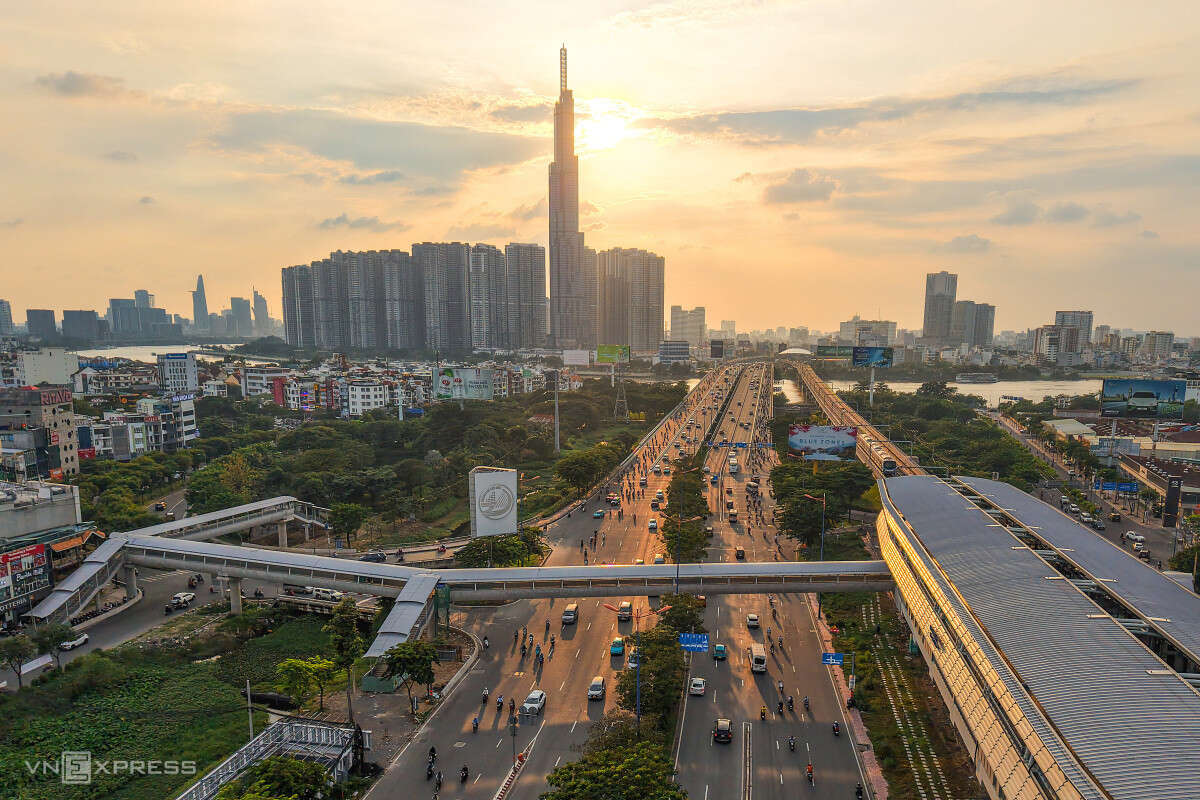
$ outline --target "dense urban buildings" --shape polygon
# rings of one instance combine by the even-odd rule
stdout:
[[[41,478],[59,479],[79,472],[72,394],[70,387],[25,387],[0,389],[0,449],[3,453],[3,470],[8,479],[19,480]]]
[[[702,306],[691,309],[685,309],[681,306],[671,306],[670,336],[673,341],[687,341],[692,348],[701,348],[707,337],[706,315],[705,308]]]
[[[598,290],[597,261],[594,253],[584,247],[584,236],[579,229],[579,200],[578,159],[574,149],[574,101],[572,92],[567,86],[567,54],[564,46],[560,51],[560,95],[554,109],[554,158],[549,167],[549,233],[550,323],[552,346],[559,348],[588,348],[596,346]]]
[[[513,243],[505,247],[505,257],[508,285],[508,330],[511,349],[532,349],[545,347],[548,327],[546,285],[546,249],[537,244]]]
[[[613,248],[596,254],[601,289],[600,296],[600,339],[603,344],[629,345],[634,352],[656,352],[663,339],[664,303],[664,281],[665,259],[653,253],[638,249]]]

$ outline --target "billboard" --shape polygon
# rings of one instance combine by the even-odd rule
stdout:
[[[627,345],[599,345],[596,352],[596,363],[612,364],[621,363],[628,363],[630,360],[630,347]]]
[[[848,359],[852,357],[855,348],[850,346],[832,345],[818,345],[816,348],[816,356],[820,358],[841,358]]]
[[[856,459],[857,437],[857,428],[848,426],[791,425],[789,429],[788,443],[790,448],[807,460],[852,460]]]
[[[890,347],[859,346],[852,348],[852,366],[859,367],[872,367],[887,368],[893,365],[894,349]]]
[[[518,529],[517,470],[486,467],[474,467],[469,474],[470,532],[472,537],[481,537],[516,533]]]
[[[1120,417],[1139,417],[1173,419],[1181,419],[1186,392],[1186,382],[1181,380],[1113,379],[1104,379],[1100,400],[1101,416]]]
[[[439,370],[435,396],[439,399],[458,399],[491,400],[493,396],[494,370],[470,368],[443,368]]]
[[[590,354],[589,350],[572,349],[562,351],[562,359],[564,365],[587,366],[590,364]]]
[[[33,607],[34,603],[49,593],[52,583],[50,565],[46,552],[46,544],[35,544],[0,554],[0,613],[15,611],[19,614]]]
[[[716,339],[710,340],[710,357],[713,359],[720,359],[724,358],[725,352],[725,344],[724,340]]]

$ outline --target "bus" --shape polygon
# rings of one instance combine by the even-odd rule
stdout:
[[[730,474],[737,474],[739,471],[739,464],[735,458],[730,458],[728,463],[728,467]]]
[[[750,667],[752,672],[759,673],[765,673],[767,670],[767,657],[765,649],[761,643],[753,643],[750,647]]]

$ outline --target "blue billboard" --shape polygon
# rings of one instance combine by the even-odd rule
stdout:
[[[859,367],[872,367],[887,368],[893,365],[894,350],[890,347],[854,347],[852,353],[852,366]]]
[[[1118,417],[1135,417],[1169,419],[1181,419],[1186,393],[1186,382],[1181,380],[1115,379],[1104,379],[1100,400],[1101,416]]]

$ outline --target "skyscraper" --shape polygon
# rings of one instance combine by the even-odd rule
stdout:
[[[203,330],[207,330],[209,326],[207,304],[205,291],[202,274],[197,276],[196,289],[192,291],[193,317],[193,325],[196,329]]]
[[[251,316],[251,305],[250,301],[244,298],[234,297],[230,297],[230,307],[232,318],[236,327],[236,331],[235,335],[247,337],[253,335],[253,328]]]
[[[140,308],[149,308],[154,307],[155,298],[148,290],[140,289],[134,291],[134,299],[135,307]]]
[[[252,302],[252,308],[253,312],[255,333],[260,336],[266,336],[270,331],[270,320],[267,302],[264,296],[255,289],[253,289]]]
[[[927,274],[925,295],[923,333],[925,339],[944,341],[950,338],[954,306],[957,290],[957,275],[945,271]]]
[[[583,234],[579,230],[579,212],[578,159],[574,150],[574,108],[573,93],[567,87],[567,55],[565,46],[560,49],[560,96],[554,108],[554,159],[549,167],[550,327],[553,347],[562,348],[587,348],[596,345],[598,292],[595,259],[585,253]]]
[[[394,350],[420,350],[424,344],[424,321],[423,280],[418,265],[407,251],[395,249],[379,252],[379,263],[376,274],[376,296],[378,320],[376,326],[379,347]]]
[[[1093,311],[1057,311],[1055,315],[1055,325],[1077,329],[1079,332],[1076,340],[1074,338],[1075,348],[1069,352],[1079,352],[1084,347],[1090,345],[1092,335]]]
[[[0,335],[11,335],[14,329],[12,317],[11,305],[9,301],[0,299]]]
[[[55,311],[48,309],[28,309],[26,326],[28,335],[38,337],[44,340],[54,339],[57,334]]]
[[[685,309],[681,306],[671,306],[671,339],[676,340],[686,340],[692,348],[698,348],[703,344],[707,335],[706,318],[706,312],[704,307],[697,307],[691,310]]]
[[[602,344],[628,344],[635,352],[655,352],[663,339],[665,258],[651,252],[638,249],[613,248],[596,254],[597,272],[601,277],[601,296],[600,313]]]
[[[536,244],[509,243],[505,249],[508,302],[508,326],[509,347],[515,349],[531,349],[545,347],[547,324],[546,301],[546,249]]]
[[[413,244],[413,256],[423,274],[425,317],[425,346],[443,353],[469,351],[471,344],[470,315],[468,300],[469,245],[462,243],[427,243]]]
[[[284,325],[285,339],[291,346],[306,348],[316,346],[314,311],[313,276],[312,268],[307,265],[298,265],[282,269],[282,310]]]
[[[974,333],[971,342],[973,346],[987,349],[992,347],[994,336],[995,306],[987,303],[977,303],[975,309]]]
[[[94,310],[64,310],[62,318],[62,332],[65,339],[81,342],[95,342],[101,338],[100,321],[97,314]]]

